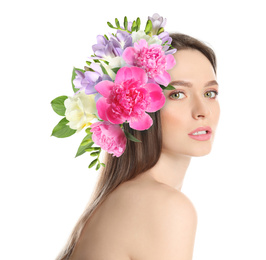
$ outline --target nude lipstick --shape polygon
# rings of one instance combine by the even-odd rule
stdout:
[[[190,133],[187,135],[193,139],[200,141],[206,141],[210,139],[212,134],[212,129],[209,127],[200,127],[194,130]]]

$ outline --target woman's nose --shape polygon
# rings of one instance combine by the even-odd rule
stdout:
[[[203,100],[199,97],[195,98],[194,97],[193,103],[192,114],[193,118],[198,120],[199,119],[203,119],[209,116],[210,114],[210,110],[208,106],[204,100]]]

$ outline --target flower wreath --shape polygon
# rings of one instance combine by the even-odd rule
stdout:
[[[168,32],[163,31],[167,20],[156,14],[148,18],[144,31],[140,29],[140,17],[130,23],[125,16],[122,27],[116,17],[114,26],[107,21],[109,27],[116,30],[116,34],[102,35],[97,35],[97,43],[92,46],[94,54],[89,57],[84,69],[74,68],[72,74],[72,85],[75,95],[71,96],[60,96],[52,100],[51,104],[54,111],[59,115],[64,117],[53,129],[52,136],[62,138],[70,136],[86,127],[86,135],[79,146],[76,157],[88,152],[95,159],[90,163],[89,168],[96,166],[96,170],[105,165],[99,161],[99,156],[102,149],[116,157],[120,156],[125,152],[127,139],[138,142],[136,138],[124,130],[123,123],[127,122],[132,129],[143,131],[150,128],[153,123],[152,119],[146,112],[155,112],[161,109],[165,102],[164,89],[174,89],[169,85],[171,78],[167,71],[175,65],[175,60],[173,54],[177,51],[170,45],[172,40]]]

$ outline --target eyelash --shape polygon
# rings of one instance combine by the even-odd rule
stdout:
[[[212,99],[216,99],[219,93],[215,90],[209,90],[211,91],[207,91],[205,94],[210,92],[214,92],[215,93],[215,97],[213,98],[209,98]],[[172,93],[171,92],[170,97],[174,94],[179,94],[180,93],[185,94],[185,93],[181,91],[177,91]],[[171,98],[174,99],[176,98]]]

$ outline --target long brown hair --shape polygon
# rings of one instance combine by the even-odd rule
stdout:
[[[122,183],[130,180],[153,167],[157,162],[161,154],[162,142],[160,111],[150,114],[153,120],[153,125],[148,130],[142,131],[137,131],[129,127],[127,123],[124,124],[124,129],[142,142],[138,143],[127,140],[126,150],[121,157],[114,157],[109,154],[106,154],[105,162],[106,166],[102,170],[94,191],[88,204],[73,230],[67,243],[56,259],[57,260],[67,260],[71,255],[84,227],[89,218],[100,204],[106,199],[108,195],[118,187]],[[214,51],[204,43],[190,36],[179,33],[170,34],[172,41],[171,45],[178,50],[176,51],[187,49],[194,49],[199,51],[206,56],[212,65],[216,74],[216,57]]]

